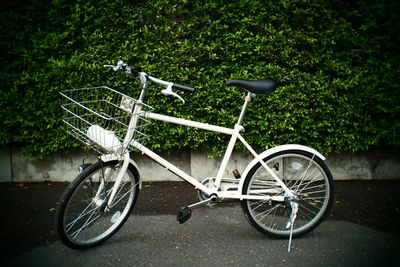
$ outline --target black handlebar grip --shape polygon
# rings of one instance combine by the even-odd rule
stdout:
[[[129,74],[130,73],[133,75],[137,76],[139,72],[141,72],[142,69],[141,66],[128,66],[129,70]]]
[[[131,70],[138,72],[141,72],[142,70],[141,66],[135,65],[137,66],[130,66]]]
[[[183,91],[191,93],[192,93],[196,90],[194,88],[182,85],[176,84],[175,83],[172,85],[172,89],[173,88]]]

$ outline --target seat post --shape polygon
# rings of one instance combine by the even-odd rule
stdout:
[[[242,125],[246,111],[247,111],[248,105],[255,97],[256,95],[252,93],[248,92],[248,94],[246,95],[244,104],[239,117],[237,125]]]

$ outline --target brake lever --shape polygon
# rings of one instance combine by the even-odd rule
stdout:
[[[111,68],[116,72],[122,68],[120,66],[108,65],[103,65],[104,68]]]
[[[181,100],[183,105],[185,105],[185,101],[181,96],[174,92],[172,90],[173,83],[171,82],[169,83],[168,84],[167,88],[161,91],[161,93],[167,96],[172,96],[179,99],[180,100]]]
[[[111,68],[115,71],[116,66],[112,65],[103,65],[104,68]]]
[[[117,66],[111,65],[103,65],[104,68],[114,68],[112,69],[116,72],[120,70],[126,70],[128,65],[121,60],[120,60],[117,62]]]

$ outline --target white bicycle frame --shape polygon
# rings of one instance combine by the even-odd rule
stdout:
[[[144,73],[140,73],[141,81],[143,87],[138,101],[132,116],[128,132],[125,139],[124,143],[133,145],[137,149],[161,165],[209,196],[214,195],[218,198],[229,199],[242,199],[282,201],[287,197],[291,198],[295,195],[267,165],[263,160],[266,156],[283,150],[298,149],[308,151],[324,160],[326,159],[315,150],[306,146],[296,145],[284,145],[276,147],[259,154],[248,144],[240,132],[244,130],[242,123],[247,107],[249,103],[255,95],[248,93],[237,123],[233,129],[205,123],[149,112],[144,113],[146,118],[161,121],[197,128],[220,133],[230,135],[231,137],[212,187],[210,188],[198,181],[197,179],[186,173],[171,163],[135,140],[131,141],[142,106],[146,93],[148,80],[161,85],[167,86],[170,93],[169,95],[178,96],[171,91],[172,83],[166,82],[147,75]],[[242,191],[244,180],[251,168],[258,162],[261,164],[285,192],[285,196],[253,195],[243,195]],[[227,190],[221,191],[221,184],[223,176],[237,140],[242,142],[247,149],[254,156],[254,160],[250,162],[244,171],[241,177],[236,191]],[[129,151],[122,156],[124,162],[118,175],[112,192],[108,202],[109,206],[111,204],[119,186],[121,180],[128,167],[130,160]],[[102,157],[102,161],[114,160],[118,157],[110,154]],[[261,192],[257,190],[257,194],[268,192]]]

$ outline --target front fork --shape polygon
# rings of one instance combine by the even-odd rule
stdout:
[[[110,207],[111,209],[111,204],[113,201],[121,182],[122,178],[126,172],[129,165],[130,157],[130,156],[129,152],[126,152],[123,156],[123,161],[122,166],[121,166],[117,177],[107,204],[107,211]]]
[[[122,165],[120,168],[114,184],[109,198],[108,199],[107,204],[104,211],[109,211],[113,202],[115,196],[121,183],[123,177],[126,172],[129,165],[130,157],[130,156],[129,152],[126,152],[123,156]],[[95,206],[102,206],[103,201],[100,197],[100,196],[104,189],[105,185],[105,177],[109,177],[111,169],[107,168],[102,174],[102,178],[98,189],[95,196],[94,195],[93,201]]]

